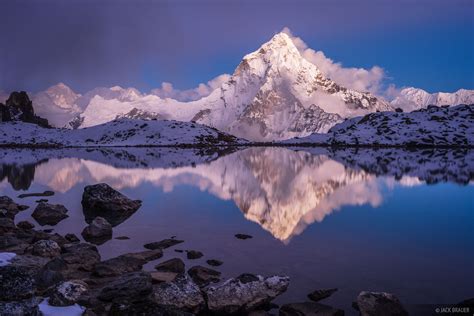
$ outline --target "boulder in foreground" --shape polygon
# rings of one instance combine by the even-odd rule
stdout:
[[[112,226],[116,226],[124,221],[140,208],[142,202],[138,200],[132,200],[121,193],[115,190],[105,183],[101,183],[99,184],[85,186],[82,198],[82,204],[86,222],[90,223],[95,218],[99,216],[105,218]]]
[[[279,295],[285,292],[289,285],[289,277],[283,276],[274,276],[266,278],[258,275],[245,274],[236,278],[230,279],[222,284],[215,287],[211,287],[207,290],[208,308],[212,312],[228,314],[245,313],[267,304]]]
[[[378,315],[391,316],[404,316],[409,314],[404,308],[398,298],[394,295],[390,293],[380,292],[372,292],[362,291],[357,298],[357,305],[359,309],[361,316],[374,316]]]

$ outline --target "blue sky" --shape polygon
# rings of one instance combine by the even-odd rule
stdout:
[[[131,86],[147,92],[166,81],[181,89],[191,88],[222,73],[231,73],[245,54],[254,50],[286,26],[313,49],[322,51],[329,57],[345,66],[370,68],[375,65],[382,67],[387,75],[386,82],[400,86],[415,86],[431,91],[452,91],[462,88],[474,89],[474,1],[462,0],[440,1],[436,0],[366,1],[337,0],[333,1],[210,1],[175,1],[73,0],[69,1],[51,0],[38,1],[4,0],[0,2],[0,12],[9,12],[0,18],[0,90],[20,90],[37,91],[62,81],[81,93],[98,86]]]

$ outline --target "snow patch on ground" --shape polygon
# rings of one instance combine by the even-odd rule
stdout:
[[[52,306],[48,304],[49,299],[46,298],[38,305],[39,309],[43,316],[81,316],[85,310],[85,307],[83,307],[77,304],[71,305],[73,306],[68,306],[62,307]]]

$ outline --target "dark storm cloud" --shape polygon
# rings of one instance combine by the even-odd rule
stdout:
[[[0,8],[0,90],[24,89],[36,91],[61,81],[82,92],[97,86],[125,85],[146,89],[159,86],[162,81],[172,82],[180,86],[193,86],[200,82],[204,82],[224,72],[231,73],[243,55],[256,48],[273,34],[287,26],[310,44],[316,43],[330,47],[342,47],[346,40],[366,37],[378,33],[425,23],[447,23],[451,18],[464,19],[471,6],[469,1],[436,1],[352,1],[140,1],[73,0],[21,1],[1,0]]]

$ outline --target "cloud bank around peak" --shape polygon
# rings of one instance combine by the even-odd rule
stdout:
[[[378,66],[374,66],[368,70],[363,68],[353,68],[355,67],[345,68],[340,62],[335,62],[329,58],[321,51],[316,51],[308,47],[308,46],[301,38],[294,36],[289,28],[286,27],[281,31],[290,36],[293,42],[304,58],[317,66],[324,75],[342,86],[359,91],[368,91],[377,95],[384,94],[383,87],[383,81],[387,78],[383,68]]]
[[[220,87],[222,84],[230,79],[231,75],[227,74],[222,74],[205,83],[200,83],[197,87],[190,89],[185,90],[175,89],[171,83],[167,82],[163,82],[160,88],[158,88],[151,90],[151,94],[157,95],[161,98],[169,98],[184,102],[197,100],[204,97],[208,96],[211,92]]]

